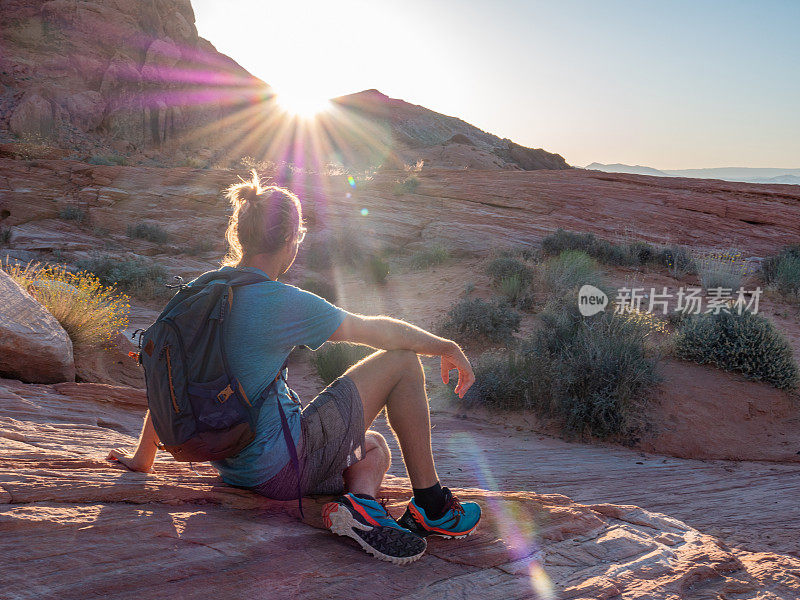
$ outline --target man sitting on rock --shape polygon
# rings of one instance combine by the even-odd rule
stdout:
[[[380,316],[371,317],[350,313],[309,292],[277,281],[292,266],[305,233],[299,199],[287,190],[273,186],[262,187],[254,171],[252,180],[231,186],[226,193],[234,208],[226,234],[229,249],[222,268],[250,271],[268,276],[271,280],[242,287],[234,297],[226,337],[230,367],[250,398],[257,397],[273,382],[281,365],[295,346],[304,345],[317,350],[326,340],[355,342],[380,349],[349,368],[301,410],[296,394],[281,379],[261,408],[254,440],[235,456],[211,463],[229,484],[249,488],[269,498],[284,500],[296,498],[298,493],[339,495],[322,509],[325,523],[336,534],[351,537],[373,556],[396,563],[413,562],[425,552],[425,536],[462,537],[474,532],[482,512],[476,503],[459,501],[438,479],[431,450],[430,420],[424,373],[418,355],[441,356],[441,378],[447,384],[450,369],[458,369],[457,393],[461,398],[474,381],[473,368],[458,345],[401,320]],[[383,408],[400,445],[414,494],[399,522],[375,499],[391,461],[390,450],[382,434],[368,429]],[[148,412],[137,449],[131,457],[115,449],[108,456],[134,470],[149,472],[154,461],[158,439]],[[285,412],[300,461],[299,479],[282,436],[278,400]]]

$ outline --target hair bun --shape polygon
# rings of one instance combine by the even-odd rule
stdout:
[[[238,197],[240,205],[242,205],[255,203],[257,201],[258,193],[259,191],[255,185],[245,185],[240,189]]]

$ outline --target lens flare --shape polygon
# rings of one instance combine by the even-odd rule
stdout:
[[[369,212],[367,208],[362,208],[360,212],[362,216],[368,216]]]
[[[506,546],[510,561],[526,565],[530,584],[538,599],[549,600],[555,597],[551,581],[540,562],[539,534],[534,515],[523,503],[504,499],[496,495],[489,495],[486,499],[486,515]],[[481,488],[491,491],[500,491],[492,469],[488,463],[486,453],[482,451],[477,440],[467,433],[461,432],[450,436],[449,445],[452,452],[457,455],[467,454],[468,463]]]
[[[357,187],[356,186],[356,182],[353,176],[348,176],[347,181],[348,179],[348,184],[353,188]]]

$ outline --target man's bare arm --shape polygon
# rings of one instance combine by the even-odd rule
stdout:
[[[158,449],[159,439],[156,433],[152,422],[152,418],[148,409],[146,414],[143,426],[137,446],[133,456],[129,456],[126,452],[120,449],[116,448],[109,452],[108,459],[117,461],[133,471],[150,472]]]
[[[441,375],[444,383],[448,383],[450,369],[458,369],[459,379],[455,391],[461,398],[474,381],[474,374],[468,360],[456,342],[435,335],[405,321],[385,316],[367,316],[348,313],[342,323],[330,338],[330,341],[348,341],[386,350],[407,349],[422,355],[441,356]]]

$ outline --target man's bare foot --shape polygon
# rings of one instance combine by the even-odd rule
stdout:
[[[135,458],[135,456],[130,456],[124,451],[118,448],[115,448],[110,451],[107,457],[107,460],[118,462],[132,471],[149,473],[152,469],[152,465],[149,466],[140,464]]]

